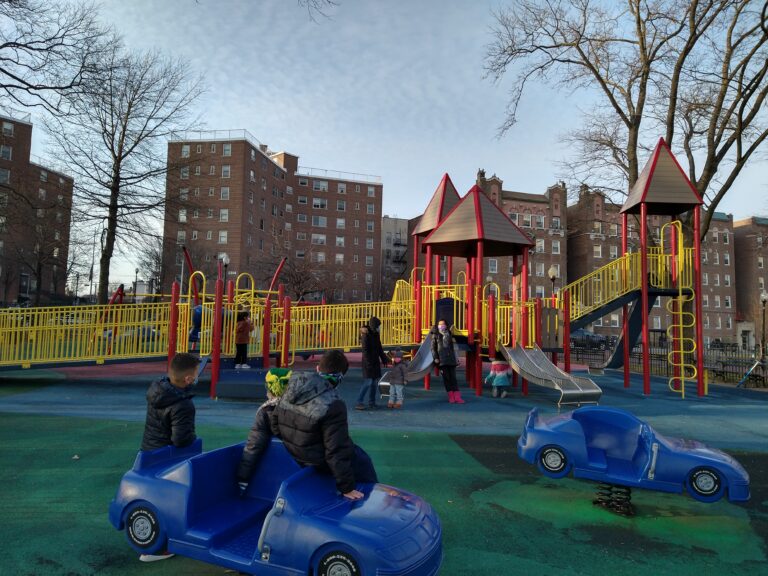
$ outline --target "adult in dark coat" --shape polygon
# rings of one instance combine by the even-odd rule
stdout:
[[[363,380],[359,392],[355,408],[361,410],[376,408],[376,394],[378,386],[378,380],[382,377],[381,365],[387,363],[387,358],[382,347],[379,333],[382,322],[376,317],[372,316],[367,325],[360,330],[360,337],[362,352],[362,372]]]
[[[336,388],[348,369],[348,362],[343,353],[333,349],[323,355],[316,373],[294,372],[285,391],[272,412],[271,419],[272,431],[281,437],[287,450],[301,466],[315,466],[320,472],[333,474],[338,491],[349,499],[356,500],[363,497],[362,492],[356,490],[356,482],[378,482],[375,470],[369,456],[352,442],[348,432],[347,409]]]
[[[192,399],[191,388],[196,383],[199,358],[190,354],[180,353],[173,358],[168,375],[152,382],[146,394],[147,410],[141,450],[152,450],[170,445],[181,447],[189,445],[196,439],[195,430],[195,409]]]
[[[454,347],[455,343],[453,336],[444,319],[440,319],[437,324],[431,329],[430,333],[432,337],[432,353],[434,364],[438,366],[441,372],[445,389],[448,395],[449,402],[454,403],[463,404],[464,401],[461,397],[456,376],[456,370],[458,363]]]

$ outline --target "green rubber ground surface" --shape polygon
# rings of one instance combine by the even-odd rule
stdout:
[[[353,438],[372,455],[381,481],[412,491],[429,501],[439,513],[443,525],[445,557],[442,576],[541,574],[564,575],[748,575],[767,574],[766,543],[768,539],[768,455],[760,453],[733,452],[752,475],[752,500],[744,506],[727,503],[703,504],[684,496],[636,490],[632,497],[639,514],[631,519],[619,517],[591,505],[595,485],[570,479],[548,480],[516,457],[514,436],[452,436],[440,433],[387,430],[353,430]],[[213,575],[229,573],[222,568],[179,557],[151,564],[142,564],[107,519],[107,507],[122,474],[131,466],[143,430],[140,422],[44,415],[0,413],[0,519],[0,575]],[[197,428],[208,450],[243,440],[247,428],[202,425]]]

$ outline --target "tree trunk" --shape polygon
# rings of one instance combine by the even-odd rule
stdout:
[[[98,303],[103,304],[108,303],[110,262],[113,255],[116,236],[118,211],[118,199],[120,191],[119,184],[119,166],[115,166],[112,184],[110,187],[110,201],[107,220],[105,244],[102,249],[100,260],[99,282]]]

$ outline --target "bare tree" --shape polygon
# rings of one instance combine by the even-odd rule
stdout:
[[[316,16],[328,18],[328,10],[337,6],[339,3],[333,0],[298,0],[298,4],[307,10],[309,18],[314,22],[316,21]]]
[[[0,93],[9,99],[25,106],[41,105],[50,110],[58,110],[62,97],[80,88],[86,76],[94,70],[101,50],[103,46],[100,42],[103,32],[97,24],[97,10],[92,3],[30,0],[2,0],[0,4]]]
[[[502,135],[514,126],[522,96],[530,81],[541,80],[571,91],[585,91],[595,98],[596,106],[585,115],[584,128],[569,135],[578,150],[570,167],[578,180],[626,194],[638,178],[641,156],[662,134],[673,149],[681,149],[688,162],[688,176],[705,201],[701,235],[706,234],[712,215],[743,169],[768,136],[765,101],[768,94],[768,33],[765,29],[765,8],[747,0],[627,0],[622,3],[608,3],[591,0],[521,0],[497,13],[494,34],[486,59],[486,72],[498,81],[513,67],[517,72],[506,118],[499,131]]]
[[[180,167],[166,162],[167,139],[175,132],[191,128],[195,121],[190,116],[192,106],[203,91],[203,79],[193,74],[186,63],[164,57],[154,52],[136,55],[126,53],[118,40],[114,39],[100,66],[100,73],[89,79],[85,93],[69,100],[66,114],[48,120],[46,125],[54,145],[76,177],[76,192],[83,215],[92,221],[100,221],[105,231],[100,260],[98,301],[105,304],[108,294],[110,265],[118,240],[133,241],[142,236],[150,221],[161,217],[165,203],[164,185],[166,172]]]

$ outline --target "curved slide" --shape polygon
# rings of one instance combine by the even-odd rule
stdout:
[[[576,404],[597,403],[602,394],[602,389],[589,378],[572,376],[554,365],[542,350],[537,346],[531,349],[525,349],[518,345],[514,348],[499,347],[500,351],[515,371],[523,378],[532,383],[558,391],[560,395],[558,406],[565,404]]]
[[[406,378],[409,382],[419,380],[423,378],[429,373],[433,366],[433,359],[431,350],[432,340],[431,334],[427,334],[414,356],[410,361]],[[381,395],[388,395],[389,385],[388,377],[389,371],[383,374],[379,382]]]

